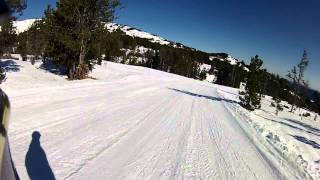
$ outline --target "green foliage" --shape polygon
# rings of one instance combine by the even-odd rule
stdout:
[[[262,84],[260,80],[261,79],[262,71],[261,69],[263,62],[259,57],[257,54],[255,57],[251,59],[251,63],[250,63],[248,76],[247,78],[245,92],[240,93],[241,106],[251,111],[261,108],[261,102],[262,88]]]
[[[217,58],[212,60],[209,64],[211,64],[212,68],[211,73],[213,73],[213,69],[217,71],[217,79],[216,83],[221,85],[238,88],[240,87],[240,82],[244,82],[246,75],[247,77],[247,73],[244,69],[245,65],[244,62],[240,62],[235,65],[231,65],[229,62],[225,61],[221,61],[221,60]],[[223,53],[215,54],[214,55],[221,58],[225,58],[228,56]]]
[[[14,26],[13,28],[13,23],[12,18],[7,18],[0,24],[1,28],[0,33],[0,55],[1,57],[4,53],[8,53],[12,52],[12,48],[14,47],[16,40],[16,34]]]
[[[18,48],[17,46],[18,53],[20,53],[23,57],[29,54],[33,55],[37,57],[43,56],[44,51],[45,52],[47,45],[48,47],[48,42],[46,38],[44,30],[45,30],[44,25],[44,21],[40,20],[33,23],[29,30],[19,34],[18,39]]]
[[[118,0],[60,0],[57,4],[57,8],[53,9],[49,7],[46,11],[44,20],[46,40],[50,40],[46,49],[46,54],[53,58],[61,64],[67,66],[70,79],[82,79],[86,77],[82,76],[80,77],[77,75],[85,75],[88,73],[76,73],[79,71],[86,71],[87,69],[78,70],[78,68],[89,67],[94,60],[101,60],[104,49],[103,45],[107,46],[107,44],[103,42],[107,33],[104,27],[105,23],[112,21],[114,18],[115,9],[121,4]]]

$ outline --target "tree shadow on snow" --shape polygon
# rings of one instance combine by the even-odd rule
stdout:
[[[49,72],[54,74],[57,75],[66,75],[67,73],[67,69],[56,63],[52,60],[45,60],[44,63],[41,64],[40,69],[42,69]]]
[[[309,125],[299,121],[288,119],[284,119],[287,121],[301,126],[309,130],[310,131],[312,131],[316,133],[320,133],[320,129],[315,128]]]
[[[223,101],[231,103],[238,103],[238,102],[231,100],[223,98],[210,96],[198,94],[186,91],[173,88],[167,88],[169,89],[173,91],[174,91],[185,94],[196,97],[203,98],[215,101]]]
[[[34,131],[32,135],[32,140],[29,147],[25,160],[25,165],[29,176],[31,180],[55,180],[55,177],[53,172],[50,166],[44,150],[41,146],[40,139],[41,135],[38,131]]]
[[[0,60],[0,67],[6,71],[7,72],[19,72],[21,67],[21,66],[17,64],[14,60]]]
[[[320,144],[316,143],[318,142],[313,141],[301,136],[291,135],[293,137],[297,140],[306,144],[310,145],[314,148],[316,149],[320,149]]]
[[[296,129],[300,131],[302,131],[316,136],[320,136],[320,134],[318,134],[312,131],[306,130],[302,128],[295,126],[285,122],[279,121],[265,117],[261,115],[257,114],[256,115],[264,119],[271,121],[275,123],[278,123],[291,128]]]

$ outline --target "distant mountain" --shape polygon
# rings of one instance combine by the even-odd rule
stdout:
[[[137,28],[134,28],[127,25],[122,25],[115,23],[107,23],[106,26],[109,31],[112,32],[117,31],[115,30],[120,29],[122,31],[127,35],[132,37],[136,37],[140,38],[147,39],[151,42],[156,43],[158,43],[162,45],[166,45],[171,46],[177,48],[187,48],[195,51],[197,49],[183,45],[183,44],[171,41],[157,35],[147,32],[144,31]],[[211,61],[214,60],[228,61],[231,65],[236,65],[238,62],[238,60],[230,55],[226,53],[209,53],[210,59]],[[15,21],[14,24],[15,28],[16,26],[17,32],[18,34],[23,32],[29,29],[35,21],[40,20],[38,19],[26,19],[28,20]]]
[[[132,37],[137,37],[141,38],[148,39],[152,42],[154,43],[158,43],[164,45],[168,45],[173,43],[159,36],[146,32],[143,31],[135,28],[130,27],[126,25],[121,25],[114,23],[108,23],[106,26],[108,30],[112,32],[112,31],[116,31],[118,29],[122,30],[124,33]]]
[[[209,53],[209,58],[212,62],[213,60],[228,61],[231,65],[235,65],[238,64],[239,61],[237,61],[239,60],[226,53]]]

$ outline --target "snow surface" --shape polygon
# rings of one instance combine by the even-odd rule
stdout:
[[[209,72],[211,68],[211,65],[205,64],[201,64],[200,67],[200,71],[202,71]]]
[[[136,29],[125,25],[121,25],[114,23],[109,23],[106,25],[108,30],[112,32],[118,29],[122,30],[125,33],[129,36],[133,37],[137,37],[141,38],[148,39],[152,42],[157,43],[164,45],[169,45],[170,43],[170,42],[161,37]]]
[[[238,60],[237,60],[231,56],[229,55],[226,60],[232,65],[236,65],[238,62]]]
[[[210,56],[209,59],[210,60],[212,61],[217,58],[218,59],[221,61],[226,61],[230,63],[232,65],[236,65],[238,62],[239,61],[230,55],[229,54],[227,58],[225,58],[225,59],[213,56]]]
[[[14,21],[13,24],[14,27],[16,27],[16,31],[18,34],[28,30],[37,19],[29,19],[25,20],[19,21]]]
[[[320,120],[316,114],[306,110],[300,109],[293,113],[290,112],[291,105],[286,102],[280,103],[284,106],[284,111],[280,112],[278,116],[275,113],[275,107],[270,106],[273,101],[271,97],[267,96],[262,99],[262,109],[250,113],[244,110],[237,105],[231,104],[229,103],[226,105],[231,112],[245,123],[244,128],[252,127],[248,129],[250,134],[257,134],[256,137],[262,137],[262,139],[258,139],[258,141],[266,143],[268,147],[270,144],[273,148],[269,148],[268,151],[273,151],[275,157],[276,157],[282,161],[288,161],[287,165],[281,162],[278,166],[286,166],[290,169],[294,169],[304,176],[297,179],[320,179]],[[221,96],[231,100],[238,101],[238,90],[221,86],[218,91]],[[301,118],[300,114],[304,114],[305,113],[310,113],[311,117],[305,117]]]
[[[210,83],[214,83],[217,79],[216,75],[215,75],[211,73],[208,72],[211,70],[211,65],[206,64],[202,64],[199,66],[200,72],[204,72],[206,73],[206,77],[205,81],[209,82]]]
[[[39,68],[40,62],[33,66],[28,62],[16,61],[10,61],[11,67],[15,67],[17,71],[8,71],[8,79],[2,86],[11,99],[12,108],[11,125],[9,131],[9,135],[13,160],[22,179],[29,179],[25,164],[26,156],[31,140],[31,136],[34,131],[39,131],[41,135],[40,144],[57,179],[187,179],[277,179],[285,177],[296,179],[302,177],[293,170],[288,172],[269,159],[269,151],[262,151],[258,142],[253,141],[250,135],[239,124],[238,119],[230,112],[228,103],[235,104],[225,97],[221,97],[219,91],[223,87],[190,79],[167,73],[145,68],[112,63],[108,62],[96,67],[91,76],[98,80],[69,81],[63,76],[56,75]]]
[[[206,81],[210,83],[212,83],[216,82],[217,78],[215,75],[212,75],[208,73],[206,75]]]

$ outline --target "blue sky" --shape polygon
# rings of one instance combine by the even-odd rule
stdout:
[[[265,67],[271,71],[283,75],[296,64],[298,63],[305,48],[309,53],[310,65],[306,73],[306,77],[310,82],[310,86],[316,89],[320,90],[320,13],[320,0],[314,0],[206,0],[121,0],[124,8],[117,12],[119,17],[116,21],[120,23],[130,25],[164,37],[170,40],[176,41],[207,52],[226,52],[232,54],[234,57],[242,59],[248,62],[252,56],[259,54],[265,62]],[[29,0],[27,9],[21,19],[41,17],[45,8],[48,4],[55,4],[56,0]]]

